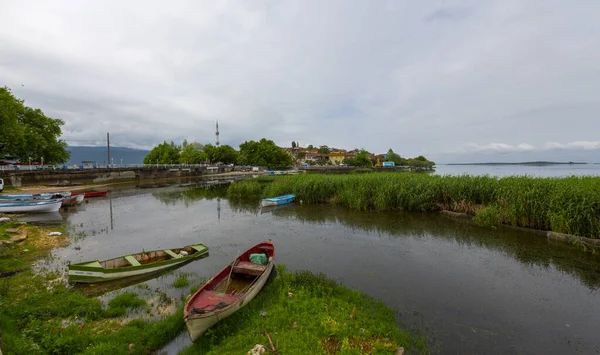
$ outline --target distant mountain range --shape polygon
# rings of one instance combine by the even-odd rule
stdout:
[[[79,164],[83,161],[94,161],[99,164],[107,164],[107,147],[91,146],[70,146],[66,149],[71,152],[70,160],[66,163],[69,165],[75,165]],[[110,147],[113,164],[142,164],[145,157],[149,152],[148,150],[144,150],[121,147]]]

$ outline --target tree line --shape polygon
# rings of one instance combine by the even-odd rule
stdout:
[[[202,146],[188,143],[185,139],[182,145],[178,145],[173,142],[168,143],[165,141],[152,149],[144,159],[144,164],[191,164],[212,163],[235,164],[243,165],[262,166],[275,169],[282,169],[289,168],[292,164],[292,158],[289,154],[279,147],[271,140],[264,138],[259,141],[250,140],[239,145],[239,151],[228,145],[215,146],[211,144]]]
[[[70,153],[66,148],[68,143],[58,138],[62,135],[61,127],[65,124],[64,120],[47,117],[42,110],[29,107],[24,104],[24,100],[17,99],[8,87],[1,87],[0,92],[0,158],[12,157],[22,159],[22,163],[30,160],[34,162],[44,162],[50,164],[58,164],[66,162],[70,158]]]

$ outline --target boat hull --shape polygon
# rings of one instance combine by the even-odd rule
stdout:
[[[220,321],[228,317],[240,309],[255,298],[264,286],[275,264],[271,262],[264,274],[261,277],[254,286],[249,289],[244,298],[237,302],[226,310],[220,313],[215,313],[209,316],[200,318],[186,318],[185,320],[186,328],[193,343],[195,341],[200,337],[210,328]]]
[[[71,192],[57,192],[55,193],[29,194],[10,194],[0,195],[0,201],[26,201],[33,200],[37,201],[42,200],[51,200],[65,198],[71,196]]]
[[[60,208],[62,204],[62,200],[56,200],[58,201],[38,202],[15,203],[7,204],[0,204],[0,213],[36,213],[57,212]]]
[[[83,195],[88,198],[93,197],[102,197],[107,195],[108,191],[106,190],[104,191],[92,191],[82,192],[72,193],[71,196],[76,196]]]
[[[181,257],[135,266],[134,265],[115,268],[102,268],[100,262],[95,261],[91,261],[69,265],[69,269],[68,274],[70,282],[81,283],[95,283],[109,281],[137,276],[145,274],[156,273],[166,269],[174,268],[197,259],[208,256],[208,248],[202,244],[203,250],[199,250],[195,253],[188,256]],[[149,251],[148,253],[161,252],[159,251]],[[116,260],[121,258],[109,259]]]
[[[272,198],[263,199],[260,204],[264,207],[271,206],[275,206],[287,204],[294,202],[295,198],[295,195],[283,195],[285,196],[281,196]]]
[[[218,322],[230,316],[255,298],[257,294],[261,291],[268,279],[274,266],[275,248],[270,240],[258,244],[244,252],[207,282],[189,299],[184,308],[184,319],[190,339],[195,341],[204,334],[207,330]],[[266,264],[260,262],[260,254],[264,254]]]
[[[69,281],[80,283],[95,283],[109,281],[141,275],[149,273],[154,273],[186,263],[201,257],[204,255],[200,255],[194,258],[190,258],[180,261],[175,261],[171,263],[166,262],[163,264],[141,269],[142,268],[130,267],[135,269],[112,272],[100,271],[78,270],[69,270],[68,274],[69,276]]]

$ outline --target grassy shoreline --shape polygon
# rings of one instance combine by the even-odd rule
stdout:
[[[357,211],[374,210],[384,211],[429,212],[447,210],[472,215],[476,224],[487,227],[494,227],[503,224],[507,225],[555,232],[596,239],[600,239],[600,177],[535,178],[523,176],[499,178],[487,176],[444,176],[403,173],[381,173],[375,174],[341,175],[300,175],[279,177],[263,188],[263,196],[269,197],[291,193],[296,194],[298,203],[315,204],[326,203],[348,207]],[[256,188],[251,182],[235,183],[238,196],[246,183],[254,192]]]
[[[2,271],[7,272],[26,269],[9,277],[0,278],[0,324],[3,354],[148,354],[159,350],[184,331],[183,310],[184,299],[168,299],[168,306],[157,304],[134,291],[116,292],[109,297],[88,297],[68,284],[64,274],[49,272],[37,274],[30,268],[35,261],[48,255],[54,247],[67,245],[70,239],[64,234],[60,237],[50,237],[48,229],[9,222],[0,224],[0,235],[5,241],[8,236],[6,229],[17,227],[29,235],[24,242],[0,246],[3,260],[17,260],[10,263],[2,263]],[[278,274],[251,303],[212,329],[198,342],[182,352],[215,354],[232,353],[245,353],[258,343],[270,346],[264,335],[270,334],[279,351],[289,354],[360,354],[392,354],[401,346],[414,353],[428,353],[426,339],[398,328],[395,313],[380,302],[360,293],[341,286],[322,275],[315,275],[308,272],[287,272],[284,265],[278,265]],[[181,276],[172,287],[187,287],[187,277]],[[190,289],[190,295],[199,288],[193,285]],[[158,311],[167,308],[171,311]]]

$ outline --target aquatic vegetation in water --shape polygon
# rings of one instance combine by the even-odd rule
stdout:
[[[296,194],[296,200],[305,204],[328,203],[344,206],[361,211],[367,210],[420,212],[437,211],[443,209],[475,215],[482,214],[478,219],[479,223],[492,225],[501,223],[514,226],[553,231],[587,237],[600,238],[600,177],[537,178],[524,176],[498,178],[489,176],[442,176],[407,173],[379,173],[375,174],[325,175],[308,174],[278,177],[265,190],[264,195],[268,197],[291,193]]]
[[[230,185],[227,190],[227,197],[231,199],[256,199],[261,197],[263,189],[261,185],[258,181],[254,180],[242,180],[244,181],[235,182]]]
[[[177,288],[181,288],[189,286],[188,274],[183,273],[182,272],[173,284],[173,287]]]

